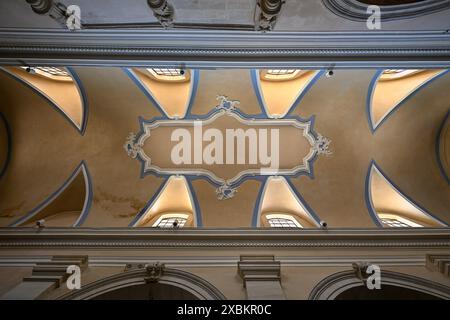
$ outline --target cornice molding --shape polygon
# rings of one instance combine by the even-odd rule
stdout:
[[[62,30],[50,30],[4,29],[0,30],[0,63],[9,65],[26,64],[83,65],[146,66],[157,65],[178,66],[181,61],[187,68],[216,67],[260,67],[283,66],[316,68],[337,67],[371,67],[406,66],[420,68],[438,67],[443,68],[450,66],[450,33],[446,31],[400,32],[277,32],[264,33],[240,31],[120,30],[84,30],[73,32]]]
[[[235,267],[239,260],[239,256],[225,256],[219,255],[197,256],[181,256],[177,254],[160,256],[153,255],[150,257],[143,252],[142,256],[104,255],[100,256],[94,255],[89,255],[89,267],[125,267],[128,265],[135,266],[149,264],[153,264],[158,262],[163,263],[168,267],[204,267],[208,268],[213,267]],[[277,255],[276,259],[280,262],[282,267],[315,267],[319,266],[342,267],[350,267],[354,261],[370,261],[380,266],[425,266],[426,263],[424,254],[399,256],[398,254],[392,255],[346,255],[332,256],[328,255],[324,256],[289,256]],[[38,263],[46,263],[51,261],[52,257],[47,255],[12,255],[10,256],[0,256],[0,267],[32,267]]]
[[[212,248],[216,247],[226,248],[243,247],[256,248],[261,247],[270,248],[293,247],[334,248],[363,247],[382,248],[386,247],[397,248],[450,248],[450,229],[443,228],[435,229],[420,228],[411,230],[365,229],[317,230],[268,230],[246,229],[233,230],[223,229],[193,229],[159,230],[147,229],[141,230],[122,228],[107,229],[69,228],[56,228],[39,230],[30,228],[1,228],[0,233],[0,248],[34,248],[38,247],[55,248],[152,248],[180,248],[185,247]]]

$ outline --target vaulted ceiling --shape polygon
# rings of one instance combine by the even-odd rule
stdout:
[[[72,80],[63,82],[25,71],[18,67],[3,67],[0,73],[1,114],[0,137],[2,175],[0,179],[0,226],[32,226],[36,220],[45,218],[49,226],[120,227],[150,227],[164,214],[186,215],[185,227],[268,227],[268,217],[290,215],[304,228],[318,228],[321,221],[326,221],[329,228],[385,227],[391,215],[400,215],[404,220],[428,227],[441,227],[450,223],[450,188],[448,182],[449,119],[450,76],[447,70],[380,70],[366,69],[338,70],[329,78],[323,70],[303,70],[288,80],[268,81],[267,70],[230,69],[189,70],[177,81],[165,81],[147,69],[100,67],[76,67],[64,69]],[[293,174],[286,171],[249,175],[232,185],[232,194],[220,193],[220,184],[203,171],[211,170],[216,176],[229,178],[253,166],[232,164],[209,166],[203,163],[190,166],[173,164],[169,169],[177,169],[176,174],[167,172],[167,158],[175,143],[170,139],[174,129],[186,127],[186,122],[203,120],[222,111],[226,114],[205,126],[222,130],[229,128],[248,128],[260,122],[269,130],[276,127],[280,129],[280,169],[290,169],[313,151],[310,166]],[[131,149],[142,135],[145,124],[160,123],[167,123],[153,130],[142,147],[152,160],[151,165],[159,165],[163,172],[146,171],[143,158],[132,154],[139,149]],[[307,140],[308,132],[284,126],[283,121],[310,121],[312,138]],[[329,144],[327,149],[313,149],[320,134]],[[234,111],[230,111],[230,101],[234,103]],[[138,137],[129,139],[131,132]],[[234,120],[227,120],[230,113]]]

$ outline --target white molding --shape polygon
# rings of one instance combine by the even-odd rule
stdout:
[[[437,248],[446,250],[450,249],[450,228],[415,228],[398,230],[384,229],[329,229],[325,230],[311,229],[289,230],[263,229],[241,229],[237,230],[221,229],[207,229],[185,228],[175,230],[164,230],[157,228],[141,228],[137,229],[123,228],[101,229],[79,228],[47,228],[38,231],[33,228],[0,228],[0,248],[81,248],[103,248],[126,249],[131,247],[140,248],[236,248],[246,247],[251,248],[282,248],[286,247],[295,248],[398,248],[405,249],[410,248],[421,249]]]
[[[241,68],[275,68],[279,67],[300,68],[376,68],[447,68],[450,63],[450,33],[441,31],[319,32],[270,32],[264,33],[248,31],[148,30],[82,30],[74,32],[50,29],[22,29],[0,28],[0,64],[9,65],[38,64],[57,65],[136,66],[156,66],[179,67],[180,60],[186,68],[218,67]]]

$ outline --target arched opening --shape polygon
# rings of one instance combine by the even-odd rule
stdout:
[[[150,283],[148,284],[143,284],[125,287],[103,293],[93,298],[92,300],[198,300],[198,297],[186,290],[172,285],[156,283]]]
[[[118,299],[122,300],[126,299],[149,300],[153,299],[157,300],[161,299],[198,300],[226,300],[225,296],[213,285],[204,279],[191,273],[177,269],[167,268],[162,264],[157,263],[153,265],[149,265],[120,273],[85,285],[79,290],[72,291],[59,298],[65,300],[93,300]]]
[[[325,278],[314,287],[309,296],[309,300],[348,300],[352,299],[357,300],[364,300],[366,299],[375,300],[379,299],[384,300],[401,300],[424,299],[430,300],[443,299],[450,299],[450,288],[444,285],[414,276],[401,273],[383,270],[380,275],[380,289],[368,289],[363,281],[356,276],[355,271],[351,270],[335,273]]]
[[[396,286],[390,285],[382,286],[380,290],[375,289],[371,290],[364,286],[360,286],[351,288],[339,294],[334,300],[396,300],[400,299],[405,300],[441,300],[441,298],[435,296],[430,294],[407,288]]]

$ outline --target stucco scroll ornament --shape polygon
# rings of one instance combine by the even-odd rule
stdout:
[[[125,143],[124,146],[123,146],[128,155],[129,156],[134,159],[136,158],[138,154],[142,149],[142,144],[137,143],[136,140],[136,136],[134,133],[130,133],[127,138]]]
[[[146,270],[148,276],[145,279],[146,283],[154,283],[158,282],[161,277],[164,273],[165,265],[158,262],[156,263],[151,265],[147,265],[145,266]]]
[[[359,279],[364,283],[365,283],[368,277],[367,272],[367,268],[369,267],[370,263],[366,261],[362,262],[356,262],[352,263],[352,267],[355,273],[355,276]]]
[[[219,105],[215,108],[224,110],[228,113],[230,113],[232,112],[239,106],[240,102],[239,100],[230,100],[227,96],[223,95],[218,95],[215,99],[219,101]]]
[[[216,189],[216,195],[218,200],[225,200],[233,198],[236,192],[237,192],[237,188],[232,188],[228,185],[226,184],[224,184],[217,188]]]
[[[331,142],[331,140],[325,137],[320,134],[317,134],[317,137],[315,141],[313,146],[313,150],[317,152],[317,154],[330,155],[333,153],[329,148],[329,146]]]

